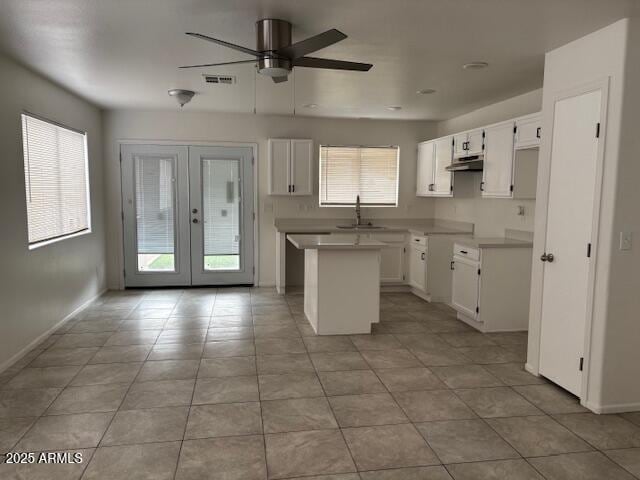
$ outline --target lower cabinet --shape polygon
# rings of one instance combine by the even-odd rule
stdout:
[[[416,245],[410,245],[408,255],[409,255],[408,266],[409,273],[408,282],[410,286],[425,293],[426,293],[426,246]]]
[[[394,245],[396,244],[391,244],[381,250],[381,258],[380,269],[381,283],[400,283],[404,281],[404,244]]]
[[[480,282],[479,267],[479,262],[472,261],[455,255],[452,264],[452,305],[455,310],[475,320],[477,318]]]
[[[458,318],[475,328],[483,332],[520,331],[528,329],[529,302],[532,250],[531,246],[515,247],[472,247],[467,244],[455,243],[453,247],[453,259],[451,263],[452,285],[451,305],[458,313]]]

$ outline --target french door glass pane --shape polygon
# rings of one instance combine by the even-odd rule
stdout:
[[[240,226],[241,220],[240,197],[240,162],[236,159],[212,159],[202,158],[202,210],[204,245],[204,271],[240,271]]]
[[[144,272],[171,271],[176,271],[175,253],[175,213],[176,209],[175,186],[175,158],[165,158],[154,156],[135,156],[135,163],[136,219],[137,247],[137,259],[138,271]]]

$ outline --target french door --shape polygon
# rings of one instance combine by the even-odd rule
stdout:
[[[125,286],[167,286],[253,284],[254,262],[254,237],[252,149],[248,147],[139,145],[121,145],[125,274]]]

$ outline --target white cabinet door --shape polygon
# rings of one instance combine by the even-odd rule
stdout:
[[[313,141],[304,139],[291,139],[291,191],[292,195],[311,195],[313,192],[313,170],[312,166],[313,162]]]
[[[467,156],[467,147],[468,133],[461,133],[463,134],[454,135],[453,140],[454,158],[458,158]]]
[[[468,317],[476,320],[477,314],[479,291],[479,286],[478,263],[469,261],[458,257],[454,257],[452,280],[452,305],[454,309]]]
[[[478,155],[482,153],[484,148],[484,135],[483,137],[484,130],[480,129],[468,133],[466,153],[467,156]]]
[[[404,245],[402,244],[396,245],[390,244],[386,247],[381,249],[381,262],[380,267],[381,283],[399,283],[403,281],[404,267]]]
[[[411,246],[409,249],[409,284],[413,287],[422,291],[426,291],[426,250]]]
[[[542,120],[540,116],[519,120],[516,121],[516,131],[515,146],[517,149],[538,147],[540,143],[541,131],[541,122]]]
[[[269,187],[268,191],[270,195],[289,195],[291,182],[290,173],[291,143],[289,139],[268,139],[268,150]]]
[[[430,196],[433,185],[434,159],[434,142],[423,142],[418,145],[417,167],[416,178],[416,196]]]
[[[434,142],[435,144],[434,176],[432,194],[439,196],[453,196],[453,174],[445,168],[451,164],[453,156],[453,146],[451,137],[445,137]]]
[[[580,359],[584,354],[586,321],[590,299],[589,279],[591,264],[596,259],[587,257],[587,246],[592,240],[594,207],[597,203],[595,192],[597,175],[599,142],[605,140],[596,138],[596,125],[600,120],[602,104],[602,91],[598,90],[555,101],[552,139],[550,177],[545,246],[546,254],[554,254],[553,262],[544,263],[540,355],[540,373],[576,395],[581,395],[582,373],[578,368]]]
[[[486,147],[483,172],[482,193],[482,197],[512,197],[512,179],[514,148],[514,135],[513,131],[514,125],[511,121],[486,129]]]

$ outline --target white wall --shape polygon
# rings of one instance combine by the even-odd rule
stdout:
[[[599,234],[595,254],[595,289],[593,301],[593,315],[583,380],[586,384],[582,400],[589,408],[599,412],[640,409],[640,326],[638,322],[640,278],[640,258],[637,244],[631,252],[618,251],[619,230],[639,231],[638,207],[640,199],[637,186],[640,173],[637,160],[638,143],[638,118],[640,74],[638,67],[640,56],[638,21],[634,20],[632,30],[627,19],[614,24],[550,52],[546,54],[543,94],[543,132],[552,132],[554,97],[560,93],[594,82],[609,78],[609,91],[606,127],[604,134],[604,156]],[[544,252],[549,173],[551,156],[550,135],[543,135],[540,154],[538,177],[547,181],[539,181],[537,195],[539,211],[535,218],[534,259]],[[535,373],[538,369],[543,270],[541,262],[533,262],[528,359],[528,367]]]
[[[481,172],[471,173],[455,173],[456,192],[466,192],[460,197],[436,199],[434,217],[474,223],[476,236],[503,236],[506,229],[533,231],[535,208],[535,200],[487,199],[482,199],[480,190]],[[447,135],[513,118],[519,116],[541,111],[542,89],[534,91],[476,110],[467,114],[438,123],[437,133],[438,137]],[[517,216],[517,206],[525,206],[525,216]]]
[[[105,287],[105,248],[103,207],[101,113],[97,108],[0,55],[0,103],[3,107],[0,119],[0,208],[2,223],[0,238],[0,264],[2,268],[0,279],[0,371],[25,348],[75,309],[100,292]],[[92,206],[92,233],[28,251],[21,125],[21,113],[25,110],[87,132]]]
[[[217,141],[258,142],[259,216],[259,284],[265,286],[275,285],[275,231],[273,227],[274,218],[309,217],[352,217],[352,208],[318,208],[317,178],[318,144],[400,145],[400,191],[398,208],[373,208],[363,209],[364,218],[396,217],[433,218],[433,200],[415,197],[416,148],[425,135],[435,137],[435,124],[427,122],[356,120],[238,114],[191,113],[186,106],[183,111],[135,111],[121,110],[104,112],[104,133],[107,192],[108,256],[109,262],[108,283],[111,288],[121,288],[122,250],[120,176],[118,140],[164,140],[213,142]],[[267,139],[272,137],[293,138],[311,138],[315,141],[314,196],[294,198],[267,196]]]

